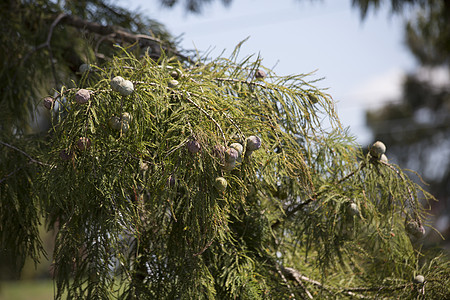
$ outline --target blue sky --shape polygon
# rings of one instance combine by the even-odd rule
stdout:
[[[359,142],[363,144],[371,143],[372,139],[370,132],[365,126],[364,111],[368,108],[379,107],[382,103],[393,100],[400,95],[402,76],[416,68],[416,62],[403,43],[403,21],[401,17],[391,15],[386,7],[376,13],[372,13],[362,22],[360,18],[359,11],[351,7],[351,0],[325,0],[312,2],[308,0],[233,0],[230,6],[225,6],[218,0],[205,6],[202,14],[196,15],[187,13],[181,5],[170,9],[161,7],[159,0],[134,0],[130,6],[129,1],[121,0],[118,3],[140,11],[165,25],[173,36],[182,36],[181,46],[185,49],[196,49],[201,52],[211,51],[210,57],[217,57],[224,49],[226,57],[242,39],[250,37],[240,50],[241,55],[245,56],[259,53],[263,60],[263,65],[274,70],[279,75],[307,73],[317,70],[312,79],[325,78],[318,83],[319,87],[326,88],[336,102],[338,114],[344,126],[348,126]]]

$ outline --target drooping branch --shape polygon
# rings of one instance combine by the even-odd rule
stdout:
[[[343,289],[344,291],[349,292],[378,292],[387,290],[390,291],[398,290],[406,288],[407,287],[412,285],[410,284],[401,284],[403,285],[391,286],[385,286],[367,287],[363,287],[347,288]]]
[[[359,172],[366,167],[367,164],[365,162],[361,162],[358,167],[358,168],[346,175],[346,176],[335,182],[335,185],[337,185],[345,181],[354,175],[358,172]]]
[[[216,81],[222,82],[226,82],[241,83],[246,84],[250,86],[257,86],[266,89],[270,89],[269,87],[264,84],[259,83],[254,81],[249,81],[232,78],[215,78]]]
[[[121,29],[114,26],[108,25],[102,25],[98,23],[85,20],[75,16],[70,15],[66,15],[61,23],[80,29],[88,31],[102,36],[102,39],[111,38],[118,39],[130,43],[135,43],[141,41],[145,41],[158,46],[169,52],[173,53],[183,59],[188,59],[187,57],[181,54],[174,49],[165,45],[163,41],[155,37],[143,34],[134,34]]]
[[[414,219],[417,221],[419,226],[423,225],[422,224],[421,220],[416,211],[416,205],[414,201],[415,198],[414,197],[413,193],[408,185],[408,184],[405,178],[402,173],[398,170],[392,165],[387,162],[381,161],[380,162],[380,163],[386,166],[397,174],[400,178],[406,185],[409,196],[410,204],[411,207],[414,215]]]
[[[81,29],[104,36],[112,35],[112,34],[118,37],[127,42],[133,43],[141,39],[152,41],[159,44],[164,44],[161,40],[147,35],[139,34],[133,34],[109,25],[102,25],[98,23],[85,20],[75,16],[67,15],[62,23]]]
[[[46,41],[33,48],[31,51],[26,54],[21,62],[22,67],[26,63],[29,58],[36,52],[44,48],[48,48],[53,75],[57,82],[56,72],[53,61],[54,61],[51,45],[51,41],[56,25],[63,24],[77,28],[81,30],[85,30],[98,35],[102,36],[99,40],[99,44],[97,44],[96,50],[98,49],[98,45],[105,40],[110,38],[113,39],[118,39],[131,44],[136,42],[145,41],[155,46],[161,47],[163,49],[174,54],[183,59],[188,60],[188,58],[171,47],[164,45],[164,41],[152,36],[141,34],[134,34],[110,25],[102,25],[98,23],[89,21],[78,17],[63,13],[56,14],[50,27],[47,36]]]
[[[323,191],[321,192],[315,193],[311,198],[304,201],[295,206],[294,208],[285,213],[285,219],[287,219],[291,217],[305,206],[316,200],[315,199],[323,193]],[[364,162],[361,162],[356,169],[352,171],[348,174],[335,182],[334,184],[337,185],[347,180],[365,168],[368,165]],[[271,225],[272,229],[274,229],[280,225],[282,221],[279,218],[276,222]]]

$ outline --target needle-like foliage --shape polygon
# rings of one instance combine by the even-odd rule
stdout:
[[[403,299],[449,296],[449,267],[447,259],[422,252],[420,246],[425,214],[420,201],[433,199],[399,168],[373,153],[365,154],[341,127],[331,98],[308,81],[312,74],[280,77],[263,67],[260,59],[251,57],[238,61],[238,47],[230,58],[201,59],[194,65],[164,56],[156,61],[147,56],[137,60],[124,49],[108,64],[90,68],[79,83],[58,90],[52,110],[53,122],[47,151],[39,156],[41,167],[36,197],[48,224],[58,228],[54,257],[55,278],[59,298],[65,290],[71,298],[107,299],[212,299],[359,298],[399,297]],[[124,93],[111,81],[118,76],[133,85],[133,93]],[[81,89],[89,90],[87,103],[77,101]],[[414,279],[417,274],[425,277],[424,281]]]
[[[421,245],[424,232],[433,230],[427,223],[427,211],[421,206],[434,198],[413,181],[418,177],[387,161],[384,144],[377,142],[368,152],[359,147],[341,126],[331,97],[316,87],[313,73],[280,77],[262,65],[259,57],[239,58],[239,46],[229,58],[190,58],[179,52],[161,25],[100,0],[84,1],[13,1],[1,2],[0,16],[3,22],[0,53],[4,63],[0,73],[0,259],[19,270],[27,257],[39,263],[45,252],[39,233],[43,223],[56,234],[54,249],[49,252],[55,283],[55,298],[90,299],[340,299],[348,298],[450,299],[450,267],[448,258],[438,252],[424,251]],[[49,132],[33,134],[26,127],[35,111],[35,99],[39,99],[39,111],[51,112],[51,124]]]

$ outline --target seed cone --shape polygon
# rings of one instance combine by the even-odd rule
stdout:
[[[75,95],[75,101],[79,104],[84,104],[88,102],[90,98],[90,91],[85,89],[80,89]]]
[[[214,184],[216,188],[219,192],[224,192],[226,189],[228,184],[226,179],[222,177],[217,177]]]
[[[379,158],[386,152],[386,147],[384,143],[380,141],[376,141],[371,147],[370,149],[370,153],[372,157]]]

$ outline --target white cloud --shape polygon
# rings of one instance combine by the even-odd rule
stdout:
[[[373,108],[377,108],[388,102],[396,101],[401,97],[402,91],[402,85],[405,75],[405,71],[400,68],[392,68],[381,74],[375,75],[356,87],[345,96],[354,106],[357,102],[362,109]]]
[[[433,68],[422,67],[420,68],[417,73],[418,78],[425,81],[431,81],[434,86],[439,88],[448,87],[450,80],[450,72],[449,72],[447,67],[445,66],[442,66]]]

